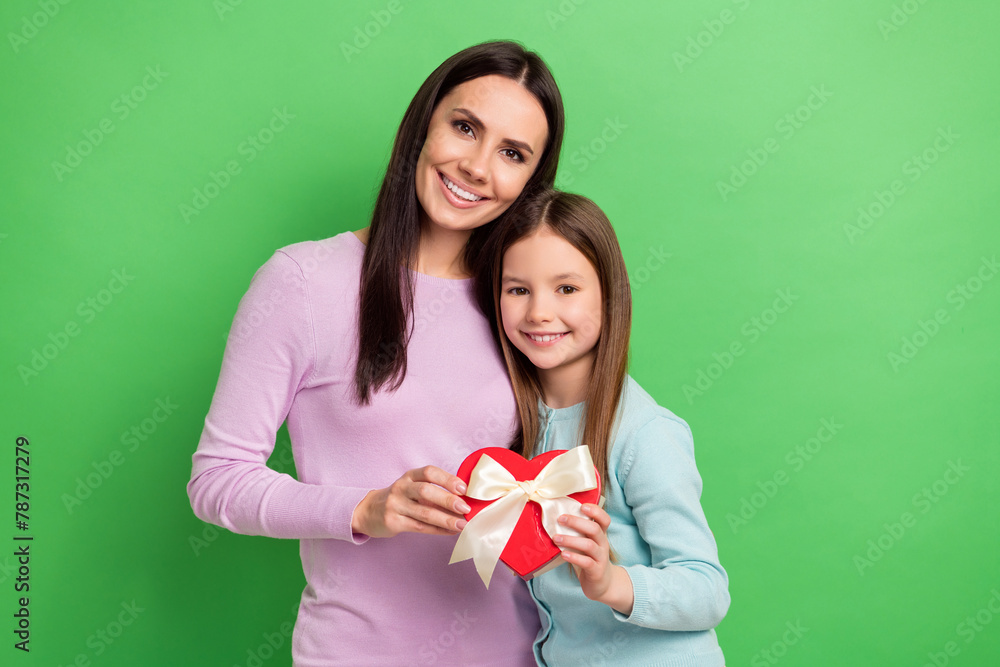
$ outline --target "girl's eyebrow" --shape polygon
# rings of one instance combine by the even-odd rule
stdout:
[[[551,280],[555,281],[570,280],[574,279],[579,280],[583,279],[582,275],[574,272],[569,272],[553,276]],[[508,275],[504,275],[501,280],[501,284],[504,284],[512,282],[522,283],[527,281],[517,277]]]
[[[533,156],[534,152],[528,144],[522,141],[506,138],[502,142],[526,152]],[[485,123],[469,110],[464,108],[454,108],[453,112],[461,113],[469,117],[470,120],[481,127],[486,127]]]

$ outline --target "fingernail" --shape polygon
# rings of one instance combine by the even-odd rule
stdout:
[[[467,521],[463,519],[461,519],[456,522],[456,529],[458,530],[462,530],[467,525]]]
[[[459,513],[466,514],[471,511],[471,507],[467,505],[467,504],[463,502],[459,502],[456,507],[456,508]]]
[[[463,495],[467,492],[467,487],[464,483],[460,482],[459,482],[456,487],[458,493]]]
[[[557,520],[559,524],[566,524],[569,518],[565,515],[560,515]]]
[[[558,544],[562,544],[564,540],[563,536],[561,535],[557,535],[553,537],[553,541]]]

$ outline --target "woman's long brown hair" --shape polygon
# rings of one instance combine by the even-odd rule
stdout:
[[[554,182],[564,130],[564,114],[560,93],[551,72],[539,56],[514,41],[499,41],[480,44],[466,49],[447,59],[424,82],[409,105],[398,129],[388,167],[375,204],[361,270],[358,322],[358,357],[354,377],[355,393],[359,404],[368,404],[372,394],[385,388],[391,391],[399,388],[405,376],[407,361],[406,350],[410,335],[414,288],[409,270],[415,260],[420,236],[420,207],[416,194],[416,167],[432,114],[439,101],[458,85],[481,76],[500,75],[517,82],[538,100],[546,115],[548,135],[542,158],[513,207],[534,191],[551,186]],[[484,242],[494,222],[474,230],[466,246],[464,258],[466,265],[475,270],[481,261]]]
[[[585,416],[579,442],[588,446],[606,489],[608,481],[608,461],[618,409],[626,378],[631,320],[631,294],[625,263],[613,229],[608,219],[594,202],[583,196],[552,190],[548,190],[528,200],[497,228],[491,240],[492,260],[482,281],[490,284],[495,332],[510,375],[518,409],[520,428],[511,442],[511,449],[526,457],[533,456],[539,434],[539,402],[543,397],[536,367],[504,336],[500,308],[501,280],[503,256],[513,244],[547,227],[579,250],[595,268],[601,287],[602,317],[592,375],[586,394]]]

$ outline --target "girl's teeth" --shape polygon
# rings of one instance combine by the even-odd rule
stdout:
[[[537,335],[529,334],[529,338],[530,337],[537,342],[548,342],[555,339],[559,338],[562,334],[550,335]]]
[[[476,196],[462,189],[442,175],[446,187],[458,196],[468,201],[478,201],[484,198]]]

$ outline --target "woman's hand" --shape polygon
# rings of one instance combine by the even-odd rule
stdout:
[[[460,496],[466,491],[466,486],[460,478],[434,466],[425,466],[405,473],[388,488],[370,491],[354,510],[351,523],[353,531],[373,537],[391,537],[403,532],[412,532],[435,535],[454,535],[467,524],[463,515],[471,509]]]
[[[582,537],[558,535],[552,538],[562,552],[562,556],[574,569],[586,598],[601,602],[626,615],[631,615],[634,597],[631,581],[625,569],[610,562],[610,550],[607,534],[611,519],[605,511],[596,505],[584,504],[581,510],[589,519],[562,514],[557,521],[581,533]]]

